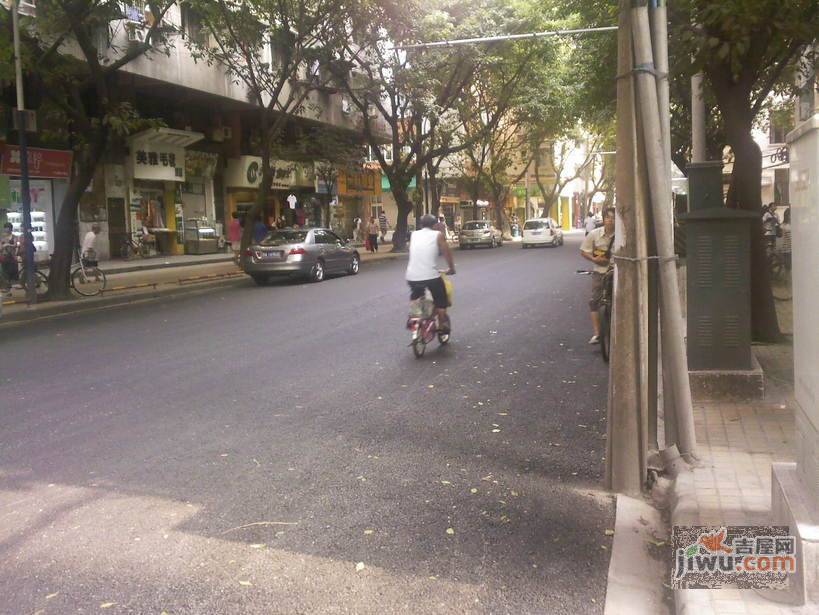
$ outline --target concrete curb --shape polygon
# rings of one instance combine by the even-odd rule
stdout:
[[[105,274],[114,275],[137,272],[147,272],[157,270],[184,267],[195,267],[226,263],[234,261],[232,255],[226,255],[224,258],[212,259],[201,261],[158,262],[157,264],[148,266],[130,265],[120,266],[116,266],[110,269],[106,267],[105,263],[101,266],[105,268]]]
[[[78,299],[72,302],[55,302],[54,304],[44,303],[33,309],[24,309],[8,315],[4,313],[0,320],[0,328],[6,325],[21,324],[43,318],[52,318],[71,315],[89,311],[155,299],[190,294],[223,287],[238,286],[249,282],[250,278],[246,276],[235,277],[182,284],[168,284],[152,289],[128,294],[104,296],[98,298]],[[391,261],[407,256],[407,253],[389,253],[379,257],[362,259],[362,265],[375,264],[384,261]]]
[[[699,525],[698,507],[695,492],[694,475],[693,471],[685,471],[680,473],[674,481],[671,490],[671,525]],[[674,591],[675,615],[716,615],[710,597],[709,590],[693,590],[679,589]]]
[[[665,538],[666,529],[660,511],[642,498],[633,498],[617,493],[616,506],[615,531],[608,574],[604,615],[656,615],[670,612],[670,604],[665,600],[667,596],[662,587],[663,568],[647,549],[652,539]]]

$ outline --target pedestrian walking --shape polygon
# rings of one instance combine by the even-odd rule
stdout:
[[[375,217],[371,217],[369,223],[367,227],[367,231],[369,246],[369,251],[374,253],[378,251],[378,243],[379,227],[376,221]]]
[[[584,222],[585,234],[587,235],[596,228],[596,219],[592,210],[590,208]]]
[[[4,223],[2,232],[0,232],[0,290],[6,292],[10,290],[12,283],[18,279],[19,275],[19,269],[17,261],[18,247],[17,239],[13,232],[13,225],[10,223]]]
[[[235,211],[232,214],[232,218],[228,226],[227,238],[230,245],[230,248],[233,254],[234,260],[239,261],[239,257],[242,231],[242,226],[239,217],[239,212]]]
[[[763,232],[767,244],[770,248],[774,248],[779,230],[780,222],[775,211],[775,203],[770,203],[768,206],[763,208],[762,220]]]
[[[387,218],[383,210],[379,214],[378,219],[381,238],[383,242],[385,239],[386,233],[388,229],[388,223]]]

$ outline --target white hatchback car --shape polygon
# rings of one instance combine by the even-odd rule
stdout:
[[[522,247],[526,248],[530,246],[539,245],[559,246],[563,244],[563,232],[553,218],[539,218],[527,220],[524,224],[523,228]]]

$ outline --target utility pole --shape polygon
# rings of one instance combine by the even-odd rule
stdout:
[[[31,210],[28,168],[28,157],[26,127],[26,120],[22,73],[22,60],[20,46],[18,4],[17,0],[11,0],[10,7],[12,15],[13,41],[15,61],[18,130],[20,161],[20,167],[21,195],[23,210],[22,232],[25,249],[24,254],[25,283],[28,304],[35,304],[37,299],[34,283],[34,248],[31,231]]]
[[[606,486],[613,491],[629,494],[640,493],[645,477],[646,461],[645,457],[643,419],[641,404],[639,308],[637,301],[639,293],[639,270],[638,265],[636,211],[644,197],[642,189],[644,172],[638,144],[636,103],[633,76],[631,0],[619,0],[618,58],[617,105],[617,155],[616,159],[617,205],[616,235],[612,253],[615,260],[615,291],[613,300],[612,347],[617,349],[611,354],[610,363],[606,465]]]

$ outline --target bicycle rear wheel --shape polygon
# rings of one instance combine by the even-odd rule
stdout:
[[[99,294],[106,288],[106,278],[104,272],[96,267],[89,267],[84,269],[78,266],[72,273],[71,278],[71,285],[77,293],[83,296],[94,296]]]

